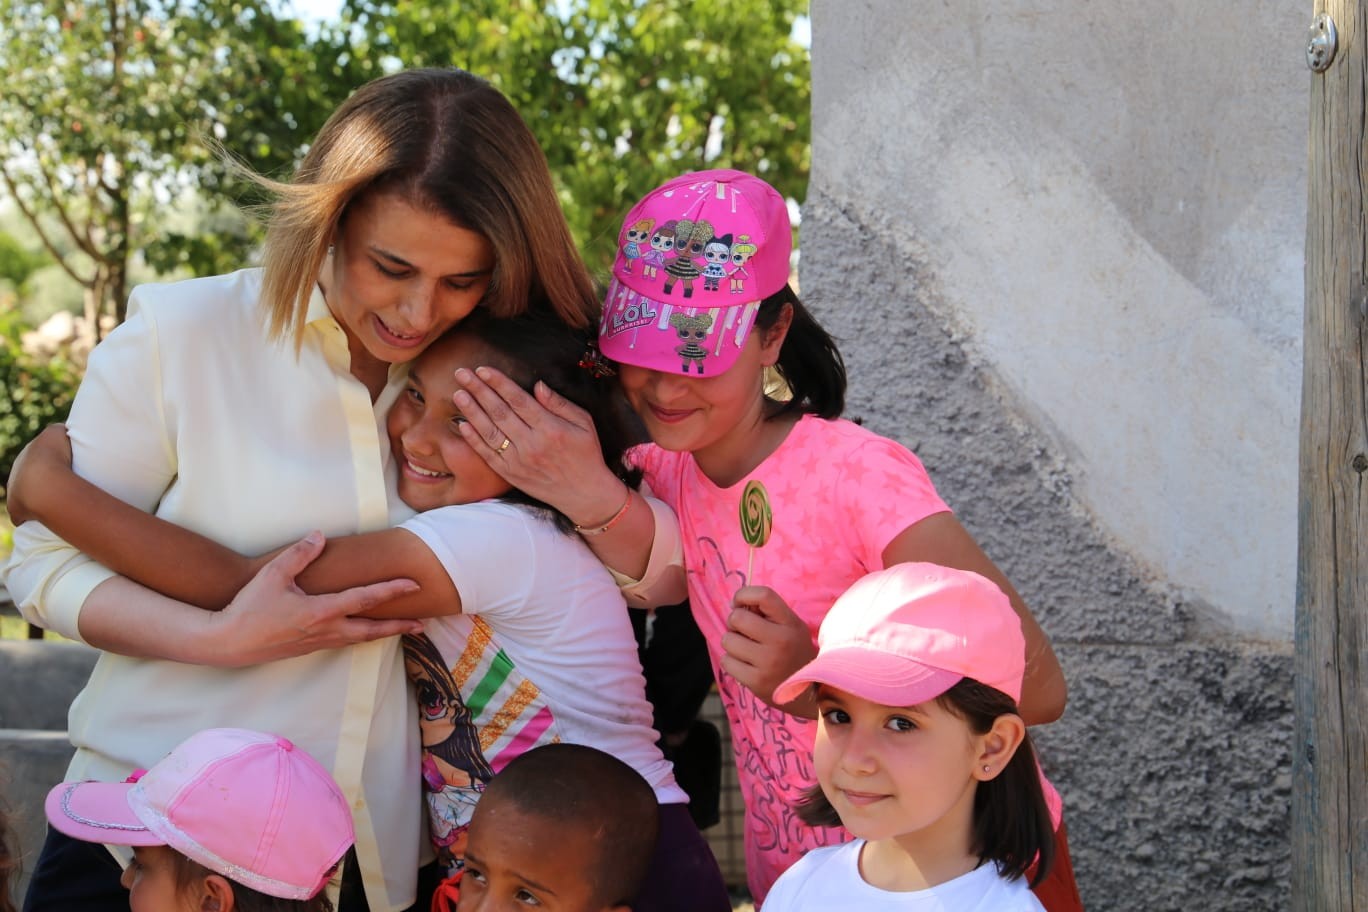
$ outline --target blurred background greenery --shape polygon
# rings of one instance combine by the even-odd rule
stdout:
[[[271,176],[287,177],[329,112],[360,83],[407,66],[460,66],[487,78],[511,98],[540,140],[558,183],[564,210],[591,267],[607,272],[621,216],[637,197],[674,173],[708,167],[735,167],[761,174],[795,203],[804,197],[809,170],[810,86],[806,0],[465,0],[454,2],[347,0],[257,0],[0,0],[0,20],[8,24],[0,58],[8,85],[0,100],[0,383],[0,493],[17,450],[47,422],[64,418],[88,348],[122,318],[129,287],[137,282],[227,271],[253,264],[261,232],[247,212],[263,201],[252,188],[232,178],[204,141],[210,136],[252,168]]]

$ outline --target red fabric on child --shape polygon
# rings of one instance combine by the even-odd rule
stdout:
[[[1031,890],[1048,912],[1085,912],[1082,903],[1069,852],[1066,825],[1062,820],[1055,832],[1055,857],[1047,877]],[[1026,874],[1028,879],[1034,876],[1034,866]]]
[[[459,870],[458,872],[442,880],[437,886],[432,898],[431,912],[455,912],[459,901],[459,883],[464,872]]]

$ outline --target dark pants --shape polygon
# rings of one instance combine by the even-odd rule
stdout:
[[[660,833],[645,884],[632,906],[633,912],[731,912],[731,902],[720,869],[710,848],[690,816],[687,806],[681,803],[660,806]]]
[[[122,870],[117,862],[102,845],[75,840],[49,827],[45,841],[29,883],[22,912],[129,912],[129,893],[120,883]]]
[[[23,904],[23,912],[129,912],[129,893],[120,884],[121,868],[103,845],[76,840],[49,828]],[[348,851],[340,893],[338,912],[370,912],[362,890],[353,851]],[[407,912],[428,912],[437,878],[436,865],[429,865],[420,870],[417,901]]]

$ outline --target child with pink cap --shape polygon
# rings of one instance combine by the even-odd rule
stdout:
[[[131,912],[171,912],[212,909],[218,912],[331,912],[333,905],[323,891],[355,837],[348,803],[330,774],[310,755],[284,738],[243,729],[219,728],[202,731],[188,738],[152,767],[122,783],[64,782],[53,788],[46,799],[46,815],[53,829],[82,841],[133,847],[133,861],[125,870],[121,882],[129,889]]]
[[[812,850],[775,883],[765,904],[766,912],[851,908],[881,912],[914,910],[1036,912],[1044,908],[1025,883],[1030,868],[1039,883],[1051,865],[1054,848],[1051,824],[1026,727],[1018,711],[1024,667],[1021,624],[1004,592],[979,574],[923,563],[906,563],[863,577],[837,600],[820,627],[818,655],[776,689],[775,702],[786,703],[805,695],[815,700],[819,716],[813,760],[818,783],[799,806],[799,816],[816,826],[840,822],[856,839],[848,844]]]
[[[841,827],[809,827],[796,817],[791,804],[813,779],[810,762],[816,710],[809,699],[778,705],[771,700],[775,687],[814,656],[816,630],[833,602],[853,582],[872,571],[916,560],[978,572],[1002,588],[1020,618],[1025,640],[1021,714],[1031,724],[1051,722],[1063,713],[1067,687],[1048,640],[1016,591],[941,500],[919,459],[903,446],[842,418],[847,378],[839,350],[789,285],[793,234],[786,200],[765,181],[737,170],[711,170],[682,174],[651,191],[626,213],[623,231],[644,222],[668,227],[659,270],[635,268],[620,254],[614,264],[599,327],[599,348],[617,367],[620,384],[653,441],[628,453],[654,494],[676,511],[692,612],[707,642],[730,731],[745,809],[747,875],[757,903],[781,873],[811,849],[848,840]],[[508,426],[560,427],[565,462],[586,477],[593,422],[548,390],[527,395],[493,369],[457,373],[467,438],[497,441]],[[657,562],[662,531],[621,486],[594,487],[600,511]],[[1081,910],[1061,826],[1055,873],[1038,889],[1049,912]],[[756,505],[768,507],[773,521],[763,546],[755,547],[743,526]],[[753,482],[763,483],[767,496],[746,498]],[[541,462],[537,470],[554,474],[556,466]]]

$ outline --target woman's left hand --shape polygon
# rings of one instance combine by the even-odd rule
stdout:
[[[533,397],[497,369],[479,366],[475,372],[462,368],[455,373],[461,387],[452,398],[466,419],[459,427],[463,438],[501,477],[523,492],[554,507],[575,523],[586,525],[605,520],[622,506],[625,486],[604,463],[595,427],[588,413],[538,381]]]

